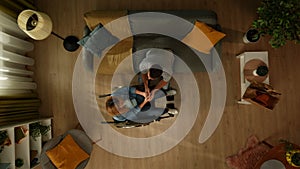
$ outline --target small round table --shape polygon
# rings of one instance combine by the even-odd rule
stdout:
[[[259,59],[252,59],[252,60],[247,61],[244,67],[244,75],[245,79],[249,81],[250,82],[254,81],[259,82],[264,82],[268,76],[268,74],[264,76],[257,76],[253,75],[253,71],[254,71],[260,66],[266,66],[268,65],[261,60]]]
[[[261,167],[266,161],[271,160],[277,160],[281,162],[285,167],[287,169],[300,169],[291,165],[287,162],[286,157],[285,143],[282,143],[275,146],[267,153],[263,156],[263,158],[258,161],[255,166],[254,169],[261,169]],[[299,149],[300,147],[297,145],[293,144],[294,148],[295,148]]]

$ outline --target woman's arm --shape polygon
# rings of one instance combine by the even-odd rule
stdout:
[[[136,89],[135,93],[144,97],[146,97],[146,93],[138,90]]]
[[[148,77],[147,73],[143,74],[142,72],[142,78],[144,85],[146,96],[150,94],[150,90],[148,86]]]

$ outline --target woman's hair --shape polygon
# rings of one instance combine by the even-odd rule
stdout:
[[[106,109],[109,114],[115,116],[115,115],[119,115],[120,114],[116,106],[114,101],[116,101],[111,97],[113,96],[109,96],[109,97],[106,102]]]
[[[154,66],[153,64],[149,70],[150,74],[151,79],[152,78],[157,78],[161,76],[163,72],[162,67],[160,65],[156,64],[154,64]]]

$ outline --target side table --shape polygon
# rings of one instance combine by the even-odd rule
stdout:
[[[253,80],[257,81],[258,82],[262,82],[268,84],[269,84],[269,78],[268,74],[265,76],[254,76],[252,73],[253,71],[257,69],[258,66],[269,66],[268,59],[268,52],[266,51],[262,51],[258,52],[245,52],[237,56],[236,56],[240,61],[240,75],[241,95],[241,99],[237,102],[240,104],[250,104],[250,103],[242,98],[247,88]]]
[[[269,160],[280,160],[278,161],[282,162],[286,169],[300,169],[296,167],[294,167],[288,163],[286,159],[286,154],[285,145],[286,144],[282,143],[275,146],[258,161],[255,166],[254,169],[260,169],[263,163]],[[293,146],[296,148],[300,148],[299,146],[295,145]]]

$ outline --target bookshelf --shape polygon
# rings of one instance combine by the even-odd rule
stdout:
[[[0,131],[6,131],[9,139],[11,143],[10,145],[5,145],[3,149],[0,153],[0,169],[26,169],[35,168],[39,163],[39,158],[42,148],[43,143],[51,139],[52,137],[51,125],[52,123],[52,118],[41,118],[33,120],[29,120],[24,122],[8,124],[4,126],[0,126]],[[30,135],[30,124],[34,123],[38,123],[45,126],[50,126],[50,130],[48,130],[46,134],[42,136],[34,138]],[[22,166],[18,167],[16,160],[22,164]]]

